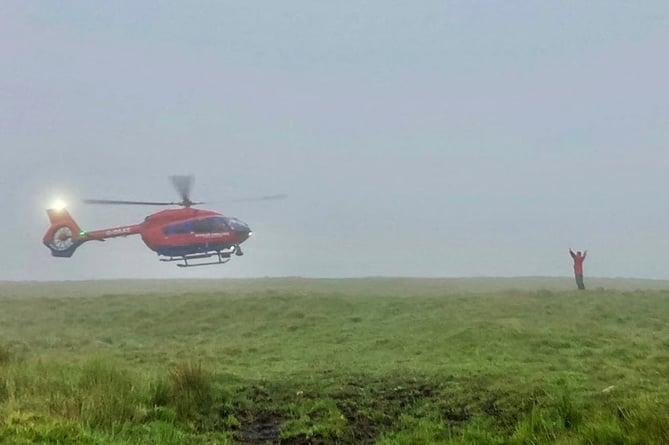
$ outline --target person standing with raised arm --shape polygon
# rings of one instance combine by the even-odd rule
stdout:
[[[579,290],[585,290],[584,282],[583,277],[583,263],[587,255],[587,249],[582,253],[581,251],[573,252],[570,247],[569,252],[574,262],[574,270],[576,283]]]

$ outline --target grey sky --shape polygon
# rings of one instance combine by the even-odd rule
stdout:
[[[569,247],[589,249],[585,275],[669,278],[669,205],[666,198],[669,131],[669,3],[665,1],[530,1],[184,2],[73,1],[51,2],[6,1],[0,4],[0,130],[3,255],[0,280],[141,277],[348,276],[371,275],[451,276],[570,275]],[[194,199],[212,200],[278,193],[290,194],[289,200],[255,204],[228,203],[213,208],[249,222],[256,236],[245,244],[247,255],[219,268],[184,270],[159,262],[138,237],[82,246],[71,260],[53,259],[40,240],[49,223],[43,209],[57,194],[67,196],[73,216],[86,230],[137,222],[154,209],[89,207],[76,203],[76,198],[175,199],[167,178],[172,173],[195,173]]]

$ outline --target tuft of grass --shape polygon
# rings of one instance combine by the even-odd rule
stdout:
[[[476,417],[464,424],[460,430],[460,434],[451,438],[449,445],[501,445],[507,443],[506,439],[495,429],[495,420],[489,417]]]
[[[227,435],[223,433],[214,432],[202,434],[195,434],[189,431],[185,431],[172,423],[157,420],[142,424],[135,424],[127,426],[117,433],[113,435],[114,444],[130,444],[134,445],[149,444],[172,445],[180,445],[184,444],[193,445],[232,445],[233,443]]]
[[[0,366],[9,364],[12,358],[12,355],[9,350],[4,344],[0,343]]]
[[[568,430],[571,429],[577,429],[582,419],[582,409],[576,405],[573,399],[573,394],[570,388],[565,385],[562,388],[558,397],[556,409],[561,426]]]
[[[618,408],[618,416],[623,425],[624,430],[626,430],[630,443],[654,445],[666,444],[669,439],[669,404],[664,400],[661,401],[647,395],[643,395],[633,402],[630,408]]]
[[[296,403],[292,403],[288,408],[289,416],[289,420],[283,424],[280,435],[281,439],[295,439],[300,438],[306,441],[310,441],[314,439],[319,439],[326,442],[330,442],[342,436],[346,423],[343,415],[339,410],[335,401],[330,398],[323,398],[315,400],[304,399]]]
[[[514,432],[511,438],[511,443],[517,445],[530,445],[555,442],[562,434],[563,427],[550,412],[535,405],[532,408],[529,414],[517,424]]]
[[[9,398],[9,386],[7,380],[4,376],[0,374],[0,403],[2,403],[6,402]]]
[[[171,388],[169,382],[164,379],[161,379],[156,381],[151,382],[149,386],[149,401],[152,406],[161,407],[167,406],[170,402],[172,397],[171,394]]]
[[[424,417],[418,418],[404,414],[400,418],[394,431],[383,434],[378,443],[380,445],[397,445],[409,444],[419,445],[446,444],[451,440],[452,433],[449,427],[437,417]]]
[[[617,418],[609,414],[604,414],[598,412],[582,425],[578,432],[581,439],[582,443],[589,445],[605,444],[610,445],[624,445],[628,444],[622,425]]]
[[[75,400],[78,405],[80,419],[84,425],[91,428],[112,429],[117,428],[133,420],[137,405],[137,397],[132,376],[126,371],[105,363],[96,361],[88,364],[83,368],[75,396]]]
[[[177,419],[186,421],[190,420],[194,420],[201,416],[205,416],[209,414],[213,405],[214,399],[214,382],[212,374],[202,367],[201,363],[196,364],[191,362],[174,367],[169,374],[169,382],[167,387],[154,394],[154,396],[162,397],[167,396],[169,403],[175,407]],[[160,391],[166,391],[162,395]]]
[[[7,444],[66,444],[95,445],[99,443],[92,435],[76,422],[67,420],[49,418],[33,413],[11,412],[4,422],[0,422],[0,443]]]

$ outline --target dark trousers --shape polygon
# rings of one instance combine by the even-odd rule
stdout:
[[[579,290],[585,290],[585,288],[583,278],[583,274],[575,274],[576,283],[578,287]]]

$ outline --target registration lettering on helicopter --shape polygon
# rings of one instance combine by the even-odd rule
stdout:
[[[197,238],[207,238],[223,236],[229,236],[231,232],[215,232],[211,233],[207,233],[197,234],[193,235]]]
[[[129,227],[124,227],[122,228],[117,228],[108,230],[105,232],[105,236],[111,236],[118,235],[127,234],[131,232],[131,228]]]

